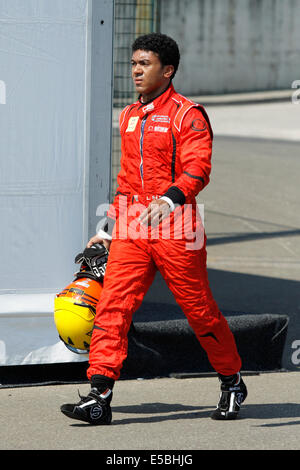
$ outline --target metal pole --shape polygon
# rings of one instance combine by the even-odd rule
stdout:
[[[89,126],[89,189],[88,230],[88,237],[93,236],[96,232],[97,224],[102,217],[96,215],[99,205],[108,205],[110,199],[111,183],[112,137],[112,117],[113,95],[113,43],[114,21],[114,1],[110,0],[90,0],[92,5],[91,22],[90,67],[90,103]]]

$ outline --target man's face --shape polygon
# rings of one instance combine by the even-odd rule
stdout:
[[[151,51],[138,50],[133,53],[131,61],[132,69],[132,76],[137,92],[145,96],[150,96],[161,88],[166,87],[174,70],[173,66],[163,66],[160,61],[158,55]]]

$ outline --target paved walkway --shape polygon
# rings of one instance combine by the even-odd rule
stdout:
[[[161,450],[185,451],[206,450],[269,450],[278,449],[291,450],[300,448],[300,420],[299,375],[296,371],[286,373],[269,373],[245,377],[249,394],[237,421],[221,422],[211,420],[209,416],[218,400],[218,382],[215,377],[186,379],[169,378],[165,379],[120,381],[115,386],[113,402],[113,424],[105,427],[95,427],[67,418],[58,410],[62,403],[77,400],[77,388],[83,394],[88,393],[89,385],[67,385],[4,389],[0,389],[0,450],[109,450],[111,455],[123,451],[153,450],[157,455]],[[131,455],[138,455],[137,451]]]
[[[255,100],[263,100],[255,103],[245,103],[245,97],[241,94],[239,103],[237,96],[227,97],[228,102],[236,100],[236,104],[211,105],[207,97],[193,98],[204,103],[215,133],[211,182],[198,197],[198,202],[204,204],[205,226],[208,240],[207,244],[209,277],[212,289],[220,308],[226,311],[239,311],[247,313],[269,313],[289,315],[290,322],[282,366],[297,371],[300,364],[300,354],[296,357],[297,347],[300,342],[300,288],[300,216],[299,205],[300,195],[299,186],[300,164],[299,152],[300,130],[300,105],[293,104],[290,98],[285,101],[269,100],[271,94],[254,94]],[[167,289],[158,289],[159,278],[146,296],[147,301],[174,302]]]

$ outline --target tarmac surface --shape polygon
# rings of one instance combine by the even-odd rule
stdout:
[[[300,389],[299,385],[300,349],[300,327],[299,323],[300,297],[300,236],[299,187],[300,161],[299,157],[300,125],[300,107],[288,100],[265,102],[261,96],[260,103],[206,105],[206,109],[212,121],[215,134],[214,164],[211,182],[199,200],[205,204],[205,226],[208,239],[208,267],[212,290],[221,308],[252,313],[278,313],[290,315],[290,324],[282,366],[288,370],[245,376],[249,394],[237,421],[215,422],[208,417],[218,401],[219,385],[216,376],[181,379],[167,378],[148,380],[121,380],[115,385],[113,403],[113,422],[111,426],[95,427],[66,418],[59,410],[61,403],[77,402],[77,388],[83,395],[88,393],[89,384],[77,384],[8,388],[0,388],[0,450],[106,450],[117,456],[117,451],[133,451],[152,450],[156,456],[159,451],[234,450],[300,450]],[[166,301],[169,294],[162,292],[162,300],[154,287],[157,302]]]
[[[218,400],[219,384],[216,377],[208,377],[187,379],[165,378],[150,380],[121,380],[115,385],[112,405],[113,421],[110,426],[94,426],[67,418],[60,411],[60,405],[67,402],[78,402],[77,389],[83,395],[89,392],[89,384],[0,389],[0,415],[2,424],[0,428],[0,450],[95,450],[124,451],[152,450],[156,456],[161,451],[234,450],[299,450],[300,426],[299,372],[283,372],[281,373],[267,373],[244,377],[249,393],[237,420],[224,422],[211,420],[210,415]],[[139,455],[134,451],[132,455]],[[107,454],[112,456],[114,452]]]
[[[299,287],[300,275],[300,213],[299,209],[300,195],[299,181],[300,169],[299,149],[300,133],[300,106],[289,99],[282,102],[278,101],[222,106],[208,107],[208,112],[215,125],[215,149],[211,182],[202,196],[205,206],[205,226],[208,238],[208,265],[210,281],[215,297],[224,310],[236,310],[235,306],[246,312],[284,314],[289,315],[290,321],[283,359],[283,367],[292,370],[298,369],[300,361],[295,359],[295,347],[300,345],[300,291]]]
[[[215,298],[221,310],[258,314],[266,313],[288,315],[290,320],[284,353],[282,367],[291,370],[298,370],[300,363],[300,321],[300,213],[299,209],[300,193],[299,185],[300,165],[299,151],[300,131],[300,105],[293,104],[291,100],[233,104],[225,105],[221,104],[212,106],[208,103],[205,107],[210,118],[215,135],[213,149],[211,180],[209,184],[198,196],[197,202],[204,205],[204,223],[207,236],[207,261],[210,284]],[[174,299],[168,290],[160,288],[165,282],[158,276],[144,300],[173,303]],[[234,101],[238,98],[227,96],[227,100]],[[254,94],[254,100],[258,99],[258,94]],[[203,102],[200,96],[196,101]],[[267,93],[266,100],[271,96]]]

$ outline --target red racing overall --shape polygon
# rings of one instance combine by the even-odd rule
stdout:
[[[139,307],[158,269],[189,322],[215,371],[223,375],[233,375],[241,369],[241,360],[232,334],[212,295],[207,278],[205,236],[195,197],[209,182],[213,136],[208,117],[203,107],[176,93],[171,83],[167,90],[148,104],[143,104],[139,101],[126,107],[120,115],[121,151],[121,168],[118,178],[118,187],[114,201],[108,213],[108,220],[114,220],[112,239],[102,294],[97,309],[90,348],[88,378],[98,374],[117,380],[127,353],[128,342],[127,337],[133,314]],[[138,227],[136,221],[140,211],[149,205],[152,199],[166,197],[176,205],[169,218],[160,223],[160,232]],[[186,208],[187,222],[182,223],[184,208]],[[164,224],[167,229],[167,237],[162,234],[161,229]],[[188,224],[187,230],[183,229]]]

